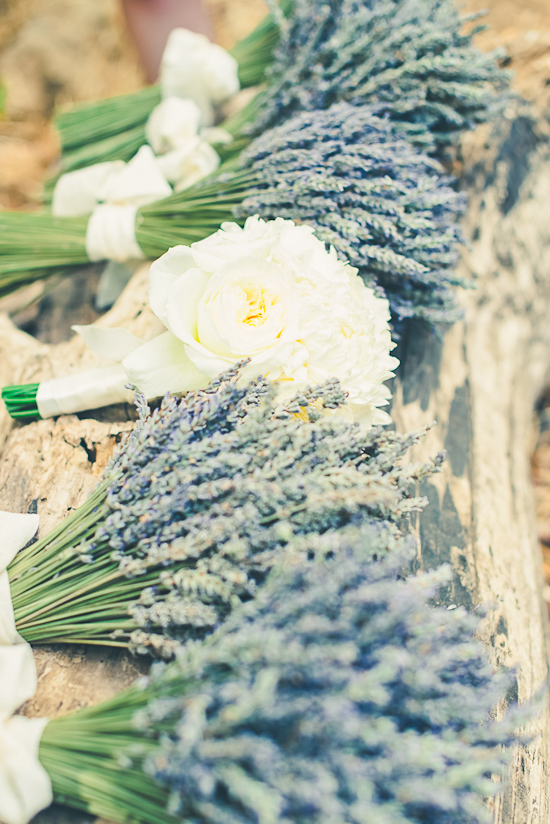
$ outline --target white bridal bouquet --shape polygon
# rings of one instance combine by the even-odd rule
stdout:
[[[388,424],[389,416],[383,409],[391,394],[386,384],[399,362],[390,353],[395,345],[391,340],[389,302],[367,287],[354,269],[316,237],[312,228],[279,218],[269,221],[249,216],[244,226],[225,222],[219,231],[190,246],[175,246],[151,265],[149,293],[150,305],[167,330],[146,344],[123,330],[104,329],[94,326],[74,327],[98,354],[119,361],[117,365],[40,384],[36,396],[36,411],[43,417],[95,408],[129,399],[128,382],[134,385],[150,400],[169,392],[178,394],[207,385],[209,380],[238,361],[249,360],[243,377],[252,378],[261,375],[277,383],[281,400],[285,400],[307,386],[337,378],[348,395],[347,415],[368,425]]]

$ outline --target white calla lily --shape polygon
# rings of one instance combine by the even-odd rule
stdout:
[[[165,332],[137,349],[123,360],[122,364],[130,382],[138,386],[147,398],[151,399],[163,396],[169,390],[175,394],[198,388],[204,384],[204,375],[198,371],[187,355],[184,347],[178,339],[169,332]]]

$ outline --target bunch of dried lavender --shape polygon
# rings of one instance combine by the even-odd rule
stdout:
[[[339,255],[358,267],[368,284],[379,284],[387,294],[396,320],[415,315],[431,322],[452,321],[457,317],[452,287],[466,284],[454,271],[461,235],[455,219],[465,208],[465,198],[452,189],[453,181],[436,161],[412,147],[401,134],[401,130],[382,116],[379,109],[340,103],[326,111],[304,112],[259,137],[240,158],[208,181],[139,209],[135,237],[147,257],[156,258],[172,246],[202,239],[218,228],[222,222],[255,214],[265,218],[284,217],[313,225],[320,238],[334,245]],[[86,219],[4,213],[0,218],[0,251],[0,294],[33,274],[20,268],[46,265],[49,252],[42,243],[34,261],[27,242],[31,222],[47,239],[48,249],[53,248],[52,267],[85,260]],[[60,235],[68,228],[76,231],[80,238],[74,246]],[[16,269],[13,251],[14,244],[24,255]]]
[[[503,100],[498,94],[506,85],[509,76],[497,66],[498,52],[484,54],[472,45],[472,37],[481,27],[465,32],[465,25],[476,19],[476,14],[462,19],[453,0],[293,0],[292,12],[282,30],[272,65],[267,70],[268,87],[253,104],[254,116],[249,129],[255,134],[301,110],[326,108],[336,101],[345,100],[354,103],[381,103],[392,119],[402,124],[411,140],[431,152],[448,143],[460,132],[488,119]]]
[[[261,379],[245,387],[239,386],[233,369],[204,390],[190,393],[180,401],[168,397],[152,415],[144,400],[140,400],[141,423],[106,471],[105,479],[85,505],[45,538],[21,552],[8,568],[17,628],[26,640],[109,644],[169,655],[183,640],[202,637],[217,626],[238,602],[252,598],[275,561],[294,535],[322,533],[349,523],[379,521],[395,524],[424,503],[413,495],[413,484],[439,467],[441,456],[426,465],[398,464],[419,434],[404,436],[378,429],[367,431],[320,412],[337,408],[345,399],[337,381],[300,394],[284,411],[275,404],[273,386]]]
[[[54,790],[59,799],[120,821],[130,817],[156,824],[164,811],[165,822],[200,821],[206,824],[370,822],[409,824],[480,824],[489,820],[484,801],[500,787],[490,777],[504,774],[519,717],[516,710],[499,723],[490,714],[514,680],[510,673],[495,673],[480,642],[472,638],[478,621],[464,611],[430,607],[427,602],[450,576],[449,569],[399,581],[400,568],[411,556],[403,547],[388,554],[387,530],[363,526],[298,539],[309,560],[288,557],[271,576],[257,599],[236,610],[222,628],[204,643],[188,646],[174,664],[156,666],[150,679],[105,704],[50,722],[41,741],[40,758],[52,777]],[[97,777],[97,782],[79,781],[79,774]]]
[[[452,190],[453,179],[445,175],[439,163],[407,144],[389,120],[379,116],[380,110],[340,103],[325,111],[305,112],[259,137],[242,155],[241,164],[259,182],[232,211],[238,219],[255,213],[266,219],[284,217],[311,225],[320,239],[335,247],[339,254],[357,268],[368,285],[381,287],[388,298],[395,320],[415,316],[431,322],[451,322],[459,315],[451,287],[468,285],[454,270],[462,237],[455,218],[465,209],[465,198]]]

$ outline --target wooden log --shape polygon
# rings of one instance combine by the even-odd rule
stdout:
[[[132,428],[132,406],[124,405],[98,411],[81,420],[75,415],[23,424],[11,420],[2,404],[0,411],[0,509],[17,512],[38,511],[41,519],[40,534],[44,535],[70,512],[82,504],[97,482],[123,434]],[[35,651],[39,681],[37,694],[23,709],[30,715],[51,717],[104,699],[130,684],[147,667],[147,662],[115,649],[93,649],[78,646],[39,647]],[[35,382],[97,366],[100,362],[78,336],[53,346],[42,343],[16,328],[5,314],[0,316],[0,384]],[[159,329],[147,303],[148,263],[139,269],[115,307],[98,321],[99,325],[124,326],[145,340]]]
[[[529,460],[534,406],[547,381],[550,362],[550,150],[529,112],[518,106],[503,118],[491,134],[487,129],[469,138],[464,146],[462,183],[470,197],[470,207],[463,227],[470,244],[463,257],[462,273],[476,279],[477,289],[463,294],[465,317],[441,338],[412,323],[406,331],[398,353],[401,363],[392,414],[400,432],[437,420],[437,424],[413,455],[416,460],[445,447],[448,459],[441,474],[423,485],[429,504],[417,523],[421,545],[419,565],[426,568],[449,561],[455,572],[454,584],[443,595],[444,604],[488,605],[493,608],[484,626],[484,638],[490,646],[495,663],[517,666],[517,696],[523,702],[545,687],[549,671],[548,620],[542,593],[541,556],[536,534]],[[532,726],[533,742],[517,749],[510,771],[510,787],[494,803],[494,821],[509,824],[543,824],[549,821],[549,714],[547,705]]]

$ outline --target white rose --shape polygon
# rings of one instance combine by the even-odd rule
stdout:
[[[324,244],[315,237],[312,229],[280,218],[269,222],[250,217],[243,228],[229,222],[211,236],[189,247],[175,247],[150,266],[150,305],[168,331],[138,348],[122,361],[129,377],[150,399],[168,391],[180,392],[202,386],[236,361],[249,357],[246,377],[261,375],[278,382],[282,399],[309,385],[317,384],[336,376],[349,394],[349,410],[368,424],[388,423],[390,417],[379,408],[387,404],[390,392],[384,384],[399,362],[389,354],[393,346],[389,329],[389,304],[366,287],[353,268],[339,260],[334,250],[326,251]]]
[[[160,75],[161,90],[164,98],[173,96],[195,100],[200,109],[202,116],[202,125],[209,126],[214,122],[214,107],[222,103],[239,91],[238,63],[230,54],[217,44],[212,43],[203,35],[181,28],[176,28],[170,34],[163,54]]]
[[[155,107],[148,118],[145,129],[147,141],[157,155],[166,153],[182,146],[186,146],[197,138],[201,113],[199,108],[193,100],[174,97],[168,97]]]

